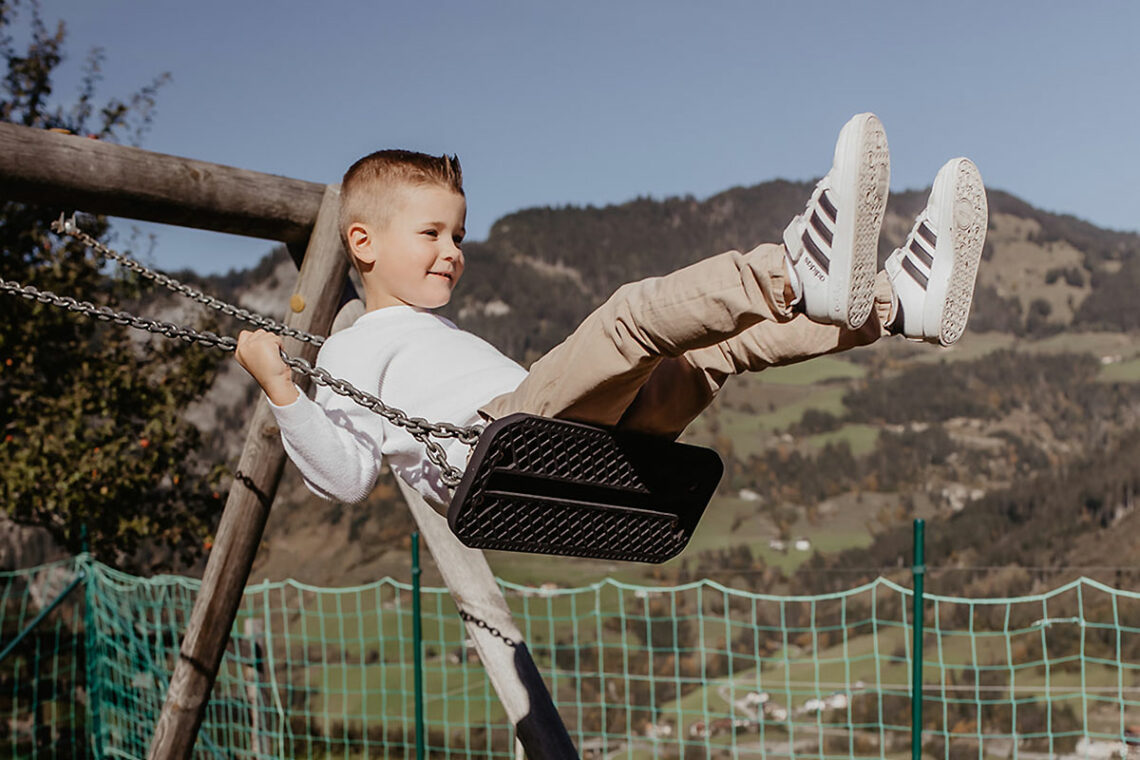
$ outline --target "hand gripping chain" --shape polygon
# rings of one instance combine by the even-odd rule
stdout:
[[[380,415],[393,424],[406,429],[413,438],[425,446],[428,459],[440,469],[442,482],[453,488],[462,480],[462,471],[448,463],[443,447],[431,438],[456,439],[471,447],[477,442],[481,430],[479,426],[463,427],[447,423],[432,423],[422,418],[415,418],[342,380],[334,377],[322,368],[313,366],[303,358],[291,357],[281,351],[282,359],[292,370]],[[149,319],[13,282],[0,278],[0,291],[119,325],[129,326],[168,337],[232,352],[238,347],[236,339],[161,321]],[[223,313],[251,323],[269,331],[320,346],[325,339],[291,327],[204,294],[108,248],[77,228],[73,219],[66,220],[62,218],[52,224],[55,231],[75,238],[105,257],[113,259],[142,276]]]

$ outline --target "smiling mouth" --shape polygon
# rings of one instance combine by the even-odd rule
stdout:
[[[446,278],[448,281],[453,280],[453,274],[446,272],[430,272],[430,270],[428,274]]]

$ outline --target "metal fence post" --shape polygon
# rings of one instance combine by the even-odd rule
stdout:
[[[915,518],[913,533],[913,631],[912,692],[912,725],[911,736],[913,760],[920,760],[921,754],[923,699],[924,580],[925,573],[924,554],[924,520]]]
[[[425,751],[424,701],[423,684],[423,643],[421,613],[421,570],[419,552],[419,534],[417,530],[411,534],[412,561],[414,670],[415,727],[416,737],[416,760],[425,760]]]

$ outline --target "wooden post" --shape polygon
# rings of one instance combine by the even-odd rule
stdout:
[[[273,415],[263,397],[253,416],[235,480],[231,488],[195,604],[148,755],[149,760],[186,760],[190,757],[218,669],[279,482],[285,456]],[[325,192],[302,266],[295,293],[300,296],[301,311],[288,314],[285,323],[317,334],[327,334],[335,316],[347,270],[347,258],[342,254],[337,223],[339,190],[331,185]],[[315,347],[286,338],[286,352],[313,360]]]

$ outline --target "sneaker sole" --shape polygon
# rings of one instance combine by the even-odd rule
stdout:
[[[839,233],[849,235],[851,256],[844,280],[835,276],[841,272],[831,272],[832,314],[836,322],[846,324],[849,329],[858,329],[867,321],[873,306],[879,237],[889,190],[889,152],[884,128],[877,118],[870,114],[857,130],[848,135],[844,135],[845,149],[855,150],[859,158],[857,172],[853,183],[855,214],[845,219]]]
[[[949,212],[952,220],[951,235],[952,256],[950,273],[937,279],[947,282],[945,295],[939,299],[939,294],[928,294],[927,306],[941,303],[940,313],[928,313],[925,317],[925,335],[937,335],[940,345],[948,346],[960,339],[967,325],[980,260],[988,224],[988,207],[983,183],[976,166],[967,159],[960,159],[950,178],[954,185],[951,193],[947,193],[953,204]]]

